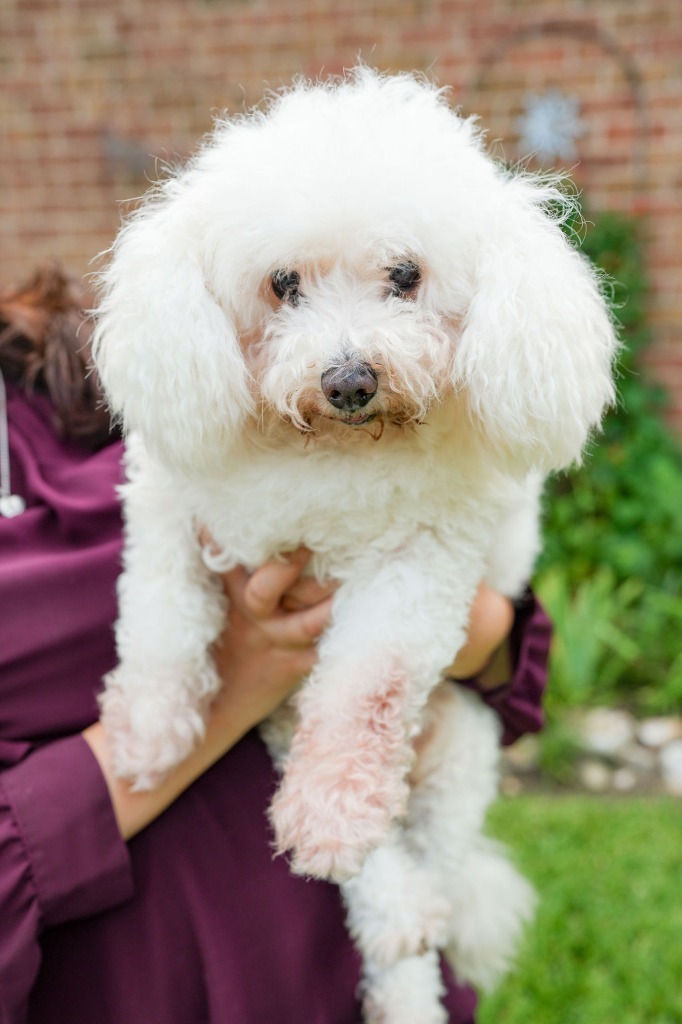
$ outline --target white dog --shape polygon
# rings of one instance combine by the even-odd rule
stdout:
[[[471,600],[482,577],[510,596],[518,592],[530,573],[538,545],[538,501],[542,475],[575,461],[613,396],[610,366],[617,342],[596,275],[565,239],[548,207],[561,202],[553,187],[500,169],[485,153],[474,123],[454,115],[438,89],[412,76],[383,77],[362,67],[338,82],[297,84],[259,113],[218,124],[197,158],[157,189],[120,234],[107,272],[93,351],[110,403],[129,431],[129,483],[124,487],[127,540],[117,636],[120,661],[102,697],[103,720],[114,744],[117,771],[145,788],[185,756],[202,734],[206,709],[220,684],[208,650],[224,628],[225,603],[214,572],[242,563],[252,569],[274,554],[305,545],[315,552],[313,572],[340,581],[330,627],[320,642],[318,665],[290,705],[263,727],[283,776],[271,814],[279,850],[289,852],[295,871],[341,882],[353,935],[364,957],[366,1018],[391,1024],[442,1023],[438,950],[446,950],[460,978],[487,986],[505,969],[533,901],[531,888],[480,834],[485,811],[496,790],[498,733],[493,712],[440,676],[465,637]],[[196,524],[207,526],[222,554],[199,549]]]

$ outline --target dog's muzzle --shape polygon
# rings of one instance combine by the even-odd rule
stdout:
[[[345,414],[351,414],[358,411],[366,406],[376,394],[378,386],[377,375],[367,363],[350,363],[339,367],[335,367],[323,372],[321,376],[321,389],[328,402],[336,409]]]

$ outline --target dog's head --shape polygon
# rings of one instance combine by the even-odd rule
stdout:
[[[219,124],[190,166],[159,186],[119,235],[106,273],[94,344],[95,359],[113,410],[167,462],[190,471],[220,464],[247,425],[267,431],[273,422],[326,439],[424,421],[435,402],[461,402],[473,432],[518,467],[558,468],[575,460],[612,397],[611,363],[617,342],[595,272],[567,241],[548,209],[559,193],[529,177],[509,175],[485,155],[475,124],[452,113],[438,89],[409,75],[383,77],[363,67],[341,81],[324,84],[299,83],[273,101],[267,111]]]

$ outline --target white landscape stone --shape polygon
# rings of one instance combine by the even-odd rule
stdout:
[[[620,792],[629,792],[636,788],[637,782],[637,777],[635,773],[632,769],[626,767],[622,767],[614,771],[612,780],[613,788]]]
[[[540,744],[536,735],[525,735],[511,746],[505,749],[503,754],[504,760],[511,770],[527,773],[532,771],[537,767],[539,756]]]
[[[660,758],[661,772],[667,791],[673,794],[682,796],[682,739],[678,739],[669,743],[660,750]]]
[[[643,720],[637,728],[637,737],[640,743],[651,748],[660,748],[676,740],[682,739],[682,717],[676,716],[656,717]]]
[[[582,783],[585,788],[593,792],[604,792],[610,788],[613,774],[606,765],[599,761],[593,760],[587,760],[580,766],[580,778]]]
[[[621,709],[597,708],[586,713],[579,726],[580,736],[585,748],[591,752],[607,756],[615,756],[634,739],[636,728],[634,719],[628,712]]]
[[[636,742],[632,742],[623,747],[619,752],[619,758],[623,765],[642,774],[654,774],[658,768],[658,755],[656,751],[646,747]]]

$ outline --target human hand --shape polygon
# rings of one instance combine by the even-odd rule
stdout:
[[[309,551],[301,548],[282,559],[271,559],[250,575],[241,565],[224,575],[223,582],[229,606],[226,628],[214,650],[214,661],[224,684],[214,704],[212,714],[235,716],[249,728],[268,716],[295,688],[312,669],[317,658],[316,642],[330,621],[334,584],[320,584],[313,578],[301,576],[311,556]]]

